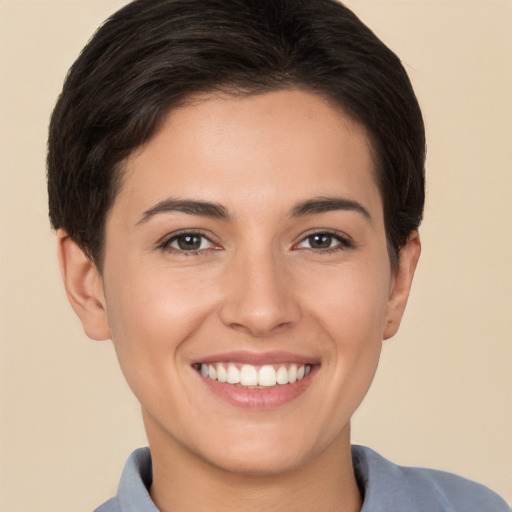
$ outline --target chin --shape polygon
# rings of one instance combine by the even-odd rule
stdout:
[[[278,448],[274,447],[265,451],[248,450],[243,453],[229,453],[222,456],[216,455],[212,458],[215,466],[224,471],[231,473],[248,476],[257,476],[261,477],[278,475],[292,472],[298,469],[310,459],[306,454],[288,453],[284,453]]]
[[[261,476],[271,476],[293,472],[310,462],[326,449],[328,442],[321,442],[317,439],[306,439],[312,436],[296,429],[291,436],[289,429],[272,432],[270,428],[263,431],[242,436],[231,435],[229,439],[216,443],[218,450],[209,449],[207,453],[203,452],[202,457],[206,462],[218,468],[228,472],[242,475]]]

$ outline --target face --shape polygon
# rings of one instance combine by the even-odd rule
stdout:
[[[299,467],[341,442],[348,443],[348,421],[370,386],[378,362],[382,339],[394,334],[403,310],[412,273],[405,280],[390,268],[384,227],[382,202],[375,180],[370,148],[363,128],[321,98],[303,91],[281,91],[246,97],[206,96],[171,112],[158,133],[126,162],[121,189],[107,218],[105,254],[101,301],[106,328],[113,341],[124,375],[141,404],[150,443],[179,448],[206,462],[232,471],[256,473],[277,472]]]

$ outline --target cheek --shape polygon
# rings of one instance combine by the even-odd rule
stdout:
[[[138,342],[146,342],[157,341],[157,334],[161,332],[168,341],[173,338],[179,338],[180,331],[186,331],[204,308],[208,297],[204,292],[204,287],[195,280],[186,275],[181,276],[164,269],[159,270],[143,269],[139,268],[136,272],[127,271],[122,275],[114,276],[111,280],[114,286],[106,290],[107,303],[109,307],[108,315],[113,332],[120,334],[122,338],[141,338]],[[139,336],[133,336],[137,332]]]
[[[335,270],[329,278],[325,277],[321,282],[327,283],[321,287],[316,287],[308,296],[308,305],[311,316],[315,318],[317,323],[327,335],[329,341],[324,345],[326,352],[336,355],[325,359],[333,380],[339,384],[325,389],[325,393],[338,393],[341,389],[357,403],[364,397],[373,379],[379,360],[386,318],[387,303],[389,292],[389,272],[381,270],[377,267],[355,265]],[[336,396],[331,398],[336,402]]]
[[[123,372],[132,389],[137,386],[137,380],[144,380],[146,388],[150,383],[149,375],[165,379],[174,379],[173,370],[187,340],[208,315],[211,308],[211,296],[204,292],[204,288],[188,280],[175,275],[171,278],[166,272],[141,272],[140,267],[137,273],[124,271],[125,279],[118,275],[111,278],[112,287],[106,287],[107,310],[113,343]]]
[[[389,295],[390,274],[387,268],[377,264],[375,266],[361,265],[357,263],[340,268],[331,268],[315,279],[316,286],[309,286],[309,292],[303,296],[309,310],[327,330],[335,341],[361,348],[377,339],[381,342],[384,327]]]
[[[297,287],[305,291],[301,296],[304,316],[316,338],[317,348],[322,351],[322,379],[317,382],[322,400],[315,404],[316,414],[310,420],[310,428],[317,433],[323,445],[327,446],[349,422],[352,415],[364,398],[375,375],[380,355],[389,284],[389,273],[360,262],[352,263],[324,269],[315,273],[309,272],[296,283]]]

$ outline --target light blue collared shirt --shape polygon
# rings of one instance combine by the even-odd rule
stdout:
[[[399,466],[387,460],[369,448],[355,445],[352,449],[354,469],[359,486],[364,496],[364,502],[361,512],[512,512],[507,504],[495,493],[482,485],[447,472],[421,468],[415,468]],[[152,480],[152,466],[149,448],[140,448],[131,454],[124,468],[116,496],[99,507],[94,512],[159,512],[148,493]]]

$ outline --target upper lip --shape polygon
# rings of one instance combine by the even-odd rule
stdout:
[[[246,351],[230,351],[206,356],[193,362],[193,364],[199,364],[201,363],[208,364],[220,362],[229,362],[247,364],[258,366],[269,364],[291,363],[315,365],[319,363],[318,359],[290,352],[282,351],[252,352]]]

